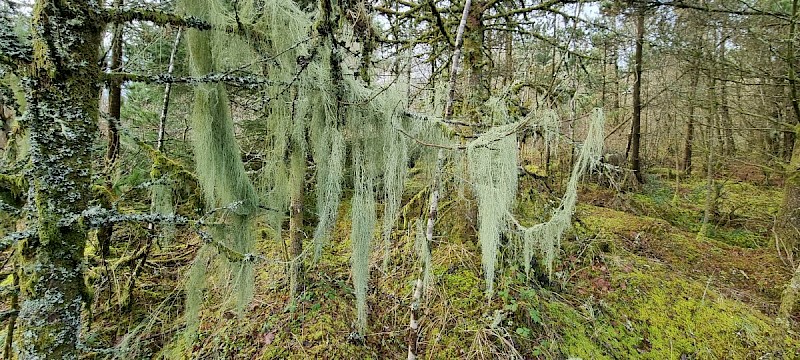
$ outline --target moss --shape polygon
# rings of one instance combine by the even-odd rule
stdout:
[[[480,304],[486,300],[480,296],[482,286],[481,279],[472,271],[468,269],[456,269],[451,271],[446,271],[441,274],[435,274],[441,278],[442,286],[447,296],[450,300],[450,305],[461,310],[474,310],[480,308]]]
[[[602,298],[586,297],[573,298],[571,304],[552,296],[543,298],[541,304],[543,321],[548,327],[557,331],[555,342],[562,357],[577,357],[585,359],[676,359],[685,358],[708,359],[728,359],[759,358],[765,356],[782,356],[789,359],[798,356],[798,339],[782,332],[773,320],[743,303],[726,298],[702,282],[672,276],[666,268],[635,257],[617,258],[618,268],[612,269],[612,291]],[[630,271],[631,268],[647,269]]]
[[[740,303],[730,300],[707,288],[701,282],[693,282],[663,274],[654,275],[642,272],[634,272],[617,277],[614,282],[626,284],[625,290],[616,291],[609,298],[611,304],[615,304],[616,315],[629,319],[631,328],[642,337],[641,357],[651,359],[679,358],[686,355],[692,358],[751,358],[770,354],[783,353],[792,357],[791,350],[800,344],[790,339],[791,347],[784,347],[782,337],[772,320]]]
[[[561,353],[566,357],[575,357],[585,359],[612,359],[605,352],[590,336],[592,332],[589,326],[586,322],[575,309],[563,303],[554,301],[548,302],[545,307],[547,320],[551,321],[552,326],[561,329],[558,347]]]

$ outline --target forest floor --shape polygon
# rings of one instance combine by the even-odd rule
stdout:
[[[677,183],[667,175],[653,175],[638,192],[623,193],[588,183],[581,188],[573,231],[567,234],[553,274],[530,277],[509,258],[501,259],[492,300],[485,297],[479,249],[474,231],[475,217],[467,199],[454,193],[452,201],[445,197],[432,254],[432,281],[420,304],[419,358],[431,359],[523,358],[528,359],[800,359],[800,337],[796,329],[782,329],[774,320],[782,291],[790,276],[790,268],[778,256],[771,233],[772,223],[781,199],[780,186],[758,184],[749,180],[722,180],[708,236],[697,236],[702,224],[707,185],[704,180],[694,178]],[[396,231],[387,267],[383,267],[383,250],[375,251],[369,297],[369,331],[364,339],[353,335],[355,312],[349,266],[349,220],[339,221],[332,242],[318,261],[308,268],[298,300],[290,305],[283,262],[260,263],[257,269],[255,301],[242,318],[230,312],[212,288],[202,314],[200,340],[188,349],[177,332],[142,332],[144,340],[163,337],[163,346],[154,357],[220,359],[398,359],[407,357],[409,316],[414,282],[420,275],[420,264],[414,253],[414,231]],[[543,200],[536,200],[534,180],[522,181],[517,214],[521,223],[534,223],[544,211]],[[415,229],[414,222],[425,208],[426,190],[421,184],[407,194],[400,228]],[[149,299],[180,304],[177,288],[154,290]],[[285,244],[261,241],[261,253],[283,258]],[[512,238],[504,246],[504,255],[511,258],[517,251]],[[341,217],[346,220],[350,204],[343,203]],[[139,313],[145,316],[154,312],[151,307]],[[98,322],[114,321],[111,316]]]

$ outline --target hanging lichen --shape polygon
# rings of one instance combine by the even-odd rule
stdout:
[[[186,276],[187,278],[185,286],[186,294],[184,320],[186,327],[184,331],[184,335],[187,344],[191,344],[196,340],[199,327],[199,315],[204,298],[204,292],[206,288],[206,283],[207,269],[211,261],[216,254],[213,246],[205,245],[200,248]]]
[[[415,243],[415,247],[419,261],[420,261],[422,269],[422,277],[423,289],[428,289],[430,285],[431,279],[432,257],[431,251],[424,230],[424,222],[421,220],[417,220],[412,228],[414,232]]]
[[[209,209],[220,209],[210,235],[238,254],[251,254],[254,247],[254,236],[252,226],[253,217],[257,209],[258,200],[254,189],[245,171],[234,133],[234,126],[224,85],[216,83],[196,84],[191,119],[193,130],[192,139],[197,177],[205,195],[205,201]],[[212,38],[221,35],[189,29],[186,36],[189,52],[191,73],[196,76],[202,76],[218,70]],[[223,256],[222,269],[230,275],[232,297],[228,299],[240,313],[249,302],[253,293],[253,261],[237,259],[233,262]],[[214,0],[183,0],[181,4],[185,13],[205,20],[215,14],[224,13],[221,6]],[[187,300],[187,319],[196,319],[198,306],[192,302],[197,300],[197,296],[189,296]],[[195,268],[208,263],[196,260],[190,273],[190,280],[203,274],[205,270]],[[198,285],[196,279],[187,283],[187,289],[190,294],[197,290],[190,287]],[[193,338],[191,326],[187,332]]]
[[[384,128],[380,131],[384,138],[383,150],[384,158],[384,172],[383,176],[384,182],[384,208],[382,230],[384,253],[383,266],[385,270],[388,266],[391,244],[391,234],[400,211],[403,191],[407,174],[409,157],[408,152],[408,138],[395,129],[402,126],[400,117],[389,112],[390,117],[384,120]],[[404,104],[397,104],[398,108],[404,108]]]
[[[494,127],[469,144],[467,151],[469,173],[474,189],[478,204],[479,241],[481,248],[481,256],[486,286],[486,297],[491,297],[493,290],[494,276],[500,241],[501,234],[506,228],[517,190],[517,149],[516,136],[512,129],[519,124],[510,124],[510,118],[505,108],[497,99],[489,102],[488,108],[492,111],[487,122],[501,123],[505,125]]]
[[[310,65],[308,70],[317,83],[317,91],[313,91],[309,100],[314,103],[311,115],[312,157],[317,167],[315,176],[317,185],[316,191],[318,223],[314,234],[315,256],[319,256],[324,245],[337,218],[339,205],[342,194],[342,183],[345,172],[346,146],[345,139],[340,127],[340,107],[336,98],[337,94],[336,87],[331,69],[332,55],[330,42],[326,41],[324,47],[317,50],[317,61]]]
[[[596,109],[590,122],[587,136],[585,141],[581,146],[563,197],[560,206],[554,211],[550,220],[523,230],[523,262],[528,273],[530,272],[530,266],[534,253],[534,249],[538,247],[549,275],[552,275],[554,263],[563,233],[570,228],[573,215],[577,201],[577,193],[579,180],[584,174],[598,164],[604,148],[604,115],[601,109]]]
[[[352,227],[350,236],[352,244],[352,254],[351,258],[353,283],[356,300],[357,318],[356,328],[361,335],[365,334],[367,322],[367,312],[366,295],[368,290],[370,249],[376,223],[376,206],[374,188],[374,179],[369,173],[369,160],[365,154],[362,146],[356,146],[353,150],[354,190],[351,215]]]
[[[410,140],[393,129],[403,126],[406,94],[397,84],[386,89],[369,87],[356,74],[355,67],[361,66],[359,57],[348,52],[346,47],[361,41],[345,19],[336,15],[345,11],[334,2],[328,6],[323,1],[313,19],[289,0],[269,1],[244,0],[236,3],[236,14],[220,0],[185,0],[187,13],[222,27],[238,29],[245,41],[229,41],[231,37],[219,31],[206,38],[197,33],[187,35],[195,75],[222,70],[222,65],[247,68],[268,78],[260,92],[263,102],[264,162],[257,175],[258,197],[268,209],[267,223],[279,238],[286,223],[292,188],[298,188],[300,178],[290,176],[289,159],[294,159],[295,166],[305,165],[305,159],[313,160],[317,224],[314,233],[315,254],[319,257],[337,220],[345,176],[351,173],[355,189],[352,201],[352,262],[358,333],[363,335],[366,328],[367,309],[366,302],[372,241],[377,226],[377,205],[379,198],[385,201],[382,233],[387,245],[399,210],[407,170]],[[222,85],[206,84],[198,87],[193,118],[198,175],[203,189],[213,189],[206,197],[211,208],[227,206],[224,200],[243,202],[233,210],[224,212],[225,238],[248,238],[249,234],[240,234],[233,228],[247,228],[255,202],[243,176],[228,158],[235,146],[230,118],[225,89]],[[252,244],[247,241],[232,249],[246,253]],[[228,175],[214,178],[211,168]],[[410,125],[416,135],[425,126]],[[217,148],[215,144],[233,144],[233,147]],[[240,51],[243,43],[249,50]]]

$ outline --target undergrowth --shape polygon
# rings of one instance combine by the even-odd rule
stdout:
[[[704,194],[702,181],[689,181],[677,188],[679,200],[675,202],[675,184],[665,181],[652,184],[637,195],[611,193],[599,187],[586,186],[579,197],[590,204],[578,205],[573,229],[567,233],[551,277],[540,264],[533,264],[534,273],[529,278],[517,263],[513,239],[501,239],[503,254],[499,259],[495,295],[487,301],[475,231],[476,219],[469,196],[455,196],[443,202],[432,250],[431,286],[422,298],[418,347],[421,359],[523,358],[528,359],[700,359],[797,358],[800,341],[796,333],[782,331],[773,320],[782,287],[789,275],[759,230],[772,208],[766,205],[777,193],[748,184],[726,184],[720,210],[733,209],[739,220],[718,225],[708,238],[695,237]],[[414,178],[402,203],[414,203],[413,209],[405,209],[400,222],[406,225],[393,232],[389,261],[384,270],[382,252],[373,252],[367,298],[369,326],[363,337],[356,336],[357,323],[353,309],[355,299],[349,267],[351,223],[342,215],[332,231],[330,247],[316,263],[308,263],[297,300],[288,300],[284,243],[265,241],[275,236],[263,223],[258,252],[275,261],[261,261],[256,268],[256,298],[241,317],[218,305],[223,287],[211,285],[205,294],[207,306],[200,313],[199,341],[189,349],[179,334],[180,295],[170,295],[169,307],[155,299],[170,291],[162,288],[138,291],[135,315],[122,320],[131,324],[151,323],[151,328],[140,329],[142,345],[156,358],[259,359],[353,358],[370,359],[406,359],[410,307],[414,281],[420,276],[420,264],[415,256],[413,218],[422,214],[427,190]],[[553,198],[541,197],[543,190],[536,181],[523,180],[515,212],[522,224],[536,223],[549,213]],[[115,336],[100,325],[91,330],[97,344],[112,342]],[[350,202],[343,201],[339,215],[350,212]],[[106,314],[98,323],[107,324],[113,320]],[[303,246],[313,248],[311,237]],[[122,228],[116,236],[125,236]]]

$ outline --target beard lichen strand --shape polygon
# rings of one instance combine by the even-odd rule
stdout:
[[[224,84],[199,84],[195,88],[191,120],[193,128],[192,139],[197,177],[204,194],[207,206],[212,209],[237,205],[226,209],[218,216],[226,230],[212,229],[212,236],[240,254],[252,253],[254,247],[253,218],[257,210],[258,198],[243,165],[234,132],[234,127]],[[219,276],[224,287],[230,280],[232,295],[227,300],[241,314],[252,297],[254,282],[252,261],[232,261],[221,259],[222,270],[227,276]],[[195,30],[187,30],[186,40],[189,53],[191,73],[200,76],[219,70],[213,38],[221,35]],[[221,12],[212,12],[219,4],[212,0],[183,0],[180,4],[186,14],[200,18],[219,17]],[[199,306],[187,305],[187,319],[196,319]],[[203,269],[191,269],[192,274],[205,273]],[[208,262],[194,262],[192,266],[206,266]],[[196,286],[196,282],[186,285]],[[186,288],[189,293],[195,290]]]
[[[197,338],[199,327],[199,316],[203,300],[204,291],[206,288],[206,279],[208,267],[213,258],[217,255],[214,247],[209,244],[204,244],[198,251],[186,275],[186,293],[184,319],[186,326],[183,335],[185,340],[185,344],[192,344]]]
[[[242,11],[248,15],[248,10],[254,12],[247,17],[259,18],[254,27],[265,35],[265,43],[255,44],[254,48],[266,49],[269,54],[265,54],[271,60],[264,62],[263,69],[277,85],[267,87],[266,93],[270,100],[265,111],[268,128],[265,152],[270,160],[260,173],[260,179],[267,203],[273,208],[282,210],[270,215],[270,223],[277,231],[283,226],[290,200],[289,196],[288,169],[285,164],[291,152],[304,157],[307,151],[306,134],[308,126],[308,97],[313,90],[313,83],[303,76],[295,80],[298,69],[298,57],[307,56],[308,50],[303,40],[311,23],[308,15],[301,11],[290,1],[275,1],[257,4],[252,1],[247,1],[242,4]]]
[[[355,145],[353,151],[354,193],[352,201],[351,219],[352,223],[351,235],[352,253],[351,257],[353,282],[356,301],[356,312],[357,316],[356,329],[361,336],[365,335],[367,323],[367,307],[366,300],[369,278],[370,247],[376,222],[376,206],[374,190],[374,178],[370,176],[367,162],[369,161],[364,152],[363,146]]]
[[[383,216],[382,233],[384,252],[383,267],[384,271],[388,268],[391,246],[391,237],[394,226],[400,214],[402,197],[408,170],[408,139],[395,129],[395,127],[402,127],[401,116],[395,116],[395,111],[389,111],[385,113],[384,126],[380,134],[382,138],[384,158],[383,190],[385,203]],[[394,106],[399,109],[406,109],[405,101],[399,94],[387,93],[387,98],[381,106],[385,109],[390,109]],[[399,98],[396,103],[392,100]]]
[[[546,222],[523,229],[523,262],[527,273],[530,274],[530,268],[534,253],[534,248],[538,247],[549,276],[552,276],[554,263],[563,233],[571,226],[572,218],[577,201],[578,184],[581,177],[598,164],[604,148],[604,127],[605,119],[602,109],[595,109],[589,124],[588,134],[581,148],[573,168],[559,207],[553,211],[551,219]]]
[[[336,86],[344,86],[334,84],[334,76],[331,66],[333,60],[332,49],[330,41],[326,40],[321,48],[317,49],[316,61],[309,65],[310,77],[316,80],[318,89],[311,94],[316,104],[311,114],[312,156],[314,161],[317,165],[316,176],[317,186],[316,190],[318,223],[314,233],[315,259],[319,257],[324,246],[336,221],[342,192],[342,184],[345,172],[346,146],[344,134],[340,124],[340,114],[344,110],[338,98]]]
[[[490,145],[478,146],[470,146],[467,150],[470,176],[478,202],[478,209],[479,241],[481,248],[481,258],[486,286],[486,296],[491,298],[493,291],[494,276],[498,254],[501,233],[505,231],[508,217],[513,205],[517,187],[517,151],[516,136],[512,134],[495,141]],[[500,131],[500,126],[481,136],[498,137],[494,132]]]
[[[513,130],[517,125],[509,115],[504,102],[500,99],[493,98],[486,102],[487,115],[483,122],[494,126],[467,146],[467,156],[469,175],[478,203],[478,234],[481,251],[481,259],[486,285],[486,296],[490,298],[493,293],[493,287],[501,234],[505,231],[514,202],[517,190],[517,147],[516,136]]]

